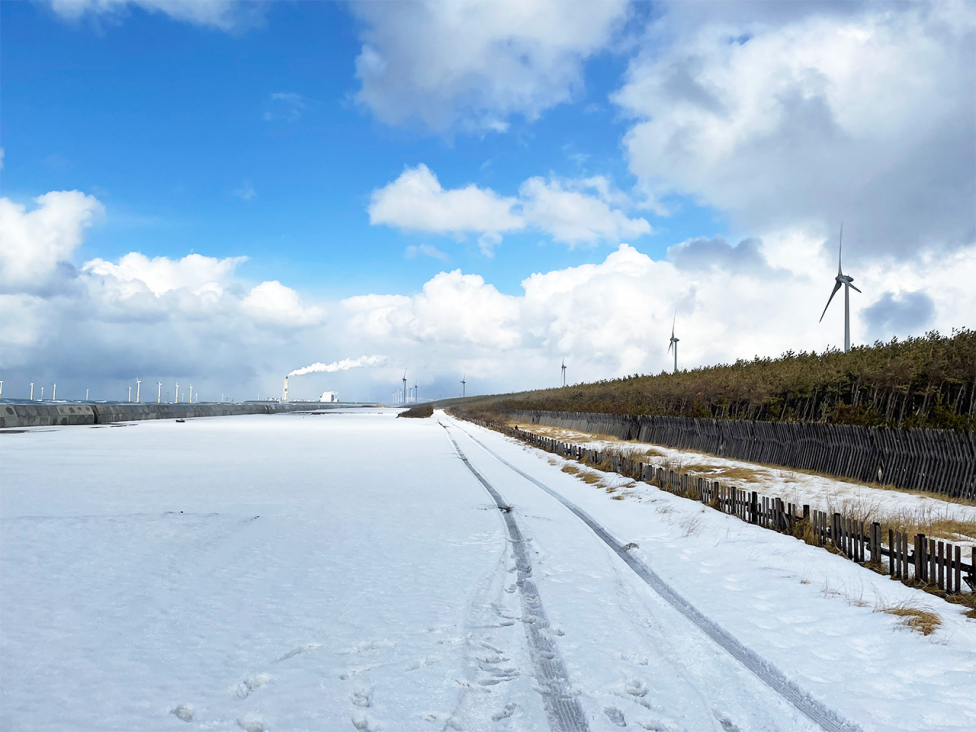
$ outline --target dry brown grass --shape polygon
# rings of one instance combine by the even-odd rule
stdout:
[[[931,608],[911,601],[904,601],[891,605],[881,602],[875,606],[875,612],[882,612],[902,619],[901,624],[925,636],[931,635],[942,623],[941,617]]]
[[[570,464],[566,464],[561,468],[562,472],[574,475],[578,474],[580,472],[579,468],[574,465]]]

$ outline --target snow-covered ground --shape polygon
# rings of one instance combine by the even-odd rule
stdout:
[[[592,435],[588,433],[544,426],[519,424],[520,428],[559,440],[600,450],[610,449],[631,454],[634,459],[743,488],[799,505],[808,504],[819,510],[860,516],[866,521],[902,521],[922,523],[944,520],[967,521],[976,532],[976,505],[942,499],[932,494],[877,488],[858,483],[811,473],[718,457],[698,452]],[[945,532],[937,535],[964,546],[976,546],[976,535]]]
[[[552,730],[545,701],[555,688],[568,691],[589,730],[816,730],[820,728],[725,651],[648,585],[565,506],[495,458],[495,454],[589,513],[698,610],[822,706],[864,730],[971,730],[976,728],[976,625],[957,608],[824,552],[655,489],[611,475],[613,494],[561,471],[564,461],[449,417],[409,421],[380,410],[342,414],[250,416],[145,423],[111,428],[64,427],[0,436],[0,730]],[[874,606],[906,601],[932,607],[943,625],[929,638],[909,631]],[[516,559],[505,515],[455,450],[450,438],[511,509],[531,567]],[[563,681],[543,684],[556,659],[562,662]],[[553,652],[540,657],[539,637]]]

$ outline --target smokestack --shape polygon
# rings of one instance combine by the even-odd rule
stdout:
[[[286,376],[284,380],[283,397],[282,401],[287,403],[288,399],[288,377]]]

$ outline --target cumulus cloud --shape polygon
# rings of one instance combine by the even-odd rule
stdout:
[[[513,114],[533,121],[545,110],[574,98],[583,86],[583,62],[609,45],[628,15],[627,0],[574,4],[570,12],[557,0],[465,0],[447,3],[430,0],[421,2],[399,3],[354,2],[351,9],[363,23],[361,51],[356,61],[356,75],[362,86],[355,99],[386,125],[418,124],[433,130],[505,131]]]
[[[456,234],[479,231],[509,231],[522,228],[524,222],[512,211],[517,199],[503,197],[488,189],[482,189],[474,185],[450,190],[443,189],[438,179],[426,165],[421,164],[414,168],[408,168],[394,181],[382,188],[373,191],[368,209],[371,224],[383,224],[406,230]]]
[[[261,322],[288,328],[299,328],[319,324],[325,317],[325,311],[318,307],[304,307],[297,292],[276,281],[266,281],[252,288],[243,299],[241,304],[244,312]]]
[[[668,367],[667,341],[676,308],[681,368],[841,344],[844,309],[836,307],[818,322],[837,269],[833,251],[815,232],[792,229],[730,244],[722,240],[690,240],[673,246],[665,259],[655,259],[624,243],[599,262],[533,274],[523,280],[521,293],[505,294],[481,276],[457,270],[437,273],[416,294],[376,293],[359,295],[334,303],[311,303],[281,282],[246,283],[237,272],[244,258],[213,258],[193,253],[177,260],[132,253],[113,261],[94,259],[71,268],[71,286],[0,294],[0,363],[13,395],[15,385],[54,376],[61,386],[88,380],[115,385],[136,375],[187,378],[213,398],[237,385],[239,397],[279,391],[281,377],[299,363],[351,353],[384,353],[388,361],[365,368],[326,370],[301,380],[311,393],[330,387],[367,399],[387,396],[406,368],[436,397],[438,387],[452,395],[459,374],[467,373],[472,392],[558,385],[560,360],[566,358],[571,382],[658,371]],[[855,343],[970,325],[976,306],[976,244],[949,252],[924,249],[911,262],[885,256],[846,267],[864,293],[852,293],[852,328]],[[55,250],[71,253],[79,235],[78,223],[63,228]]]
[[[864,315],[870,333],[877,336],[904,335],[916,335],[922,333],[933,320],[935,313],[935,306],[931,298],[923,292],[909,292],[899,293],[885,292],[881,298],[865,310]]]
[[[519,197],[505,197],[489,189],[471,185],[455,189],[444,189],[435,175],[422,163],[415,168],[407,168],[395,181],[373,191],[368,209],[371,224],[382,224],[410,231],[457,235],[479,233],[478,243],[483,254],[490,257],[506,233],[527,229],[544,232],[557,241],[573,246],[607,241],[616,242],[651,233],[651,227],[644,218],[630,218],[618,207],[631,205],[627,196],[615,188],[607,178],[600,176],[577,180],[573,179],[532,177],[519,187]]]
[[[0,198],[0,283],[6,292],[34,292],[48,287],[59,271],[63,272],[73,253],[83,240],[84,231],[104,215],[104,207],[96,198],[77,191],[55,191],[35,198],[36,207],[29,211],[25,205],[18,204],[6,198]]]
[[[98,17],[121,18],[133,7],[152,13],[162,13],[174,19],[198,25],[210,26],[228,31],[257,23],[262,19],[263,9],[260,3],[246,3],[239,0],[47,0],[53,11],[66,20],[76,21],[86,17]]]
[[[772,230],[818,223],[824,233],[845,220],[863,252],[890,252],[908,256],[921,248],[969,246],[976,236],[976,133],[971,112],[976,106],[976,68],[972,62],[976,46],[970,2],[936,2],[902,6],[850,5],[836,12],[800,3],[765,4],[792,7],[781,13],[768,13],[755,4],[746,14],[710,4],[717,14],[695,15],[695,22],[685,22],[690,11],[680,4],[671,12],[683,22],[662,21],[650,32],[648,48],[631,62],[625,83],[613,99],[634,121],[624,140],[631,170],[660,195],[678,192],[730,213],[740,227],[752,230]]]
[[[94,382],[132,376],[134,372],[181,375],[221,374],[227,382],[240,384],[267,368],[279,368],[274,354],[289,343],[296,358],[322,336],[307,337],[325,324],[326,311],[318,305],[306,305],[296,291],[274,280],[251,286],[235,273],[246,257],[215,258],[193,253],[179,259],[146,256],[134,251],[113,261],[96,257],[77,266],[72,261],[87,228],[105,210],[95,198],[73,191],[49,193],[36,199],[34,210],[0,197],[0,312],[0,366],[14,383],[56,372],[66,380],[83,377]]]

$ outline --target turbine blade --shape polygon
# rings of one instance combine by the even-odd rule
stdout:
[[[858,292],[863,294],[862,291],[851,283],[848,283],[848,286]]]
[[[843,221],[840,228],[839,247],[838,274],[842,274],[842,247],[843,225]]]
[[[841,287],[841,281],[835,281],[835,285],[828,300],[827,304],[821,317],[820,322],[822,322],[822,320],[825,315],[827,309],[834,296]]]
[[[669,349],[668,347],[667,353],[671,353],[670,352],[674,344],[672,339],[672,341],[669,344]]]

